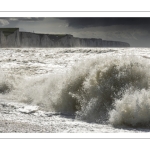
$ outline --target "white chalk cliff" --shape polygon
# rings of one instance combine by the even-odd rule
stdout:
[[[0,29],[0,47],[127,47],[131,46],[129,44],[125,42],[115,41],[108,41],[100,39],[92,38],[91,39],[85,38],[78,38],[68,34],[61,35],[47,34],[40,34],[28,32],[19,32],[19,28],[15,28],[17,29],[15,31],[8,34],[6,34],[7,32],[6,30],[4,33],[3,29]]]
[[[20,45],[19,30],[15,30],[14,32],[8,35],[6,35],[2,32],[4,31],[0,31],[0,47],[19,47]]]

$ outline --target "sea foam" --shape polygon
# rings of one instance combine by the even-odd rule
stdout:
[[[13,88],[7,94],[13,98],[13,99],[31,104],[35,104],[39,106],[43,109],[47,111],[53,111],[66,113],[71,114],[75,114],[76,118],[90,122],[99,122],[108,121],[115,126],[124,124],[134,126],[142,124],[148,124],[150,120],[148,116],[149,112],[149,81],[150,73],[149,68],[150,68],[148,60],[141,57],[135,56],[128,56],[117,56],[116,57],[106,56],[97,57],[89,59],[85,59],[82,61],[76,64],[70,69],[68,69],[65,73],[46,75],[40,77],[30,78],[23,79],[19,78],[19,83],[18,81],[12,84]],[[3,85],[2,82],[0,82],[1,86]]]

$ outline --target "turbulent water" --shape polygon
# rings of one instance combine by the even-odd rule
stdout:
[[[25,102],[23,103],[38,105],[41,110],[47,111],[62,112],[60,113],[75,115],[75,118],[87,122],[110,124],[115,127],[120,127],[124,126],[149,128],[150,124],[150,67],[150,62],[149,58],[150,54],[149,48],[63,48],[43,49],[37,48],[21,48],[15,49],[11,48],[7,49],[0,49],[0,64],[1,68],[0,81],[0,87],[1,99],[10,100],[14,100],[18,102]]]

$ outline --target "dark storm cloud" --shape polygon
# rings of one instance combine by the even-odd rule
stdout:
[[[150,18],[138,18],[140,17],[134,18],[129,18],[120,17],[122,18],[112,17],[91,17],[93,18],[87,17],[67,17],[69,18],[64,17],[60,18],[61,17],[54,18],[56,17],[1,17],[0,20],[0,27],[3,28],[9,28],[18,27],[20,31],[33,32],[37,33],[54,34],[71,34],[76,37],[85,38],[101,38],[104,40],[113,40],[127,42],[132,46],[141,46],[146,47],[146,46],[150,47]]]
[[[17,21],[40,21],[45,19],[42,17],[21,17],[19,18],[15,18],[19,20]],[[13,19],[14,19],[14,18],[13,17]]]
[[[95,27],[100,26],[104,26],[121,25],[129,25],[127,26],[134,25],[143,26],[147,25],[145,26],[150,26],[150,18],[111,18],[113,17],[109,18],[88,18],[90,17],[84,18],[86,17],[82,18],[82,17],[80,18],[61,18],[59,19],[63,19],[67,21],[69,27],[78,28]]]
[[[1,17],[0,19],[4,19],[8,21],[39,21],[44,20],[44,17],[8,17],[10,18],[6,17]]]

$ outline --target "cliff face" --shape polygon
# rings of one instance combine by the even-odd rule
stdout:
[[[6,37],[6,43],[8,47],[19,47],[20,45],[19,31],[20,30],[16,30],[14,33]]]
[[[79,39],[81,47],[102,47],[102,39],[93,39],[95,38],[89,39],[85,38],[81,38]]]
[[[92,38],[91,39],[85,38],[80,38],[74,37],[71,35],[67,35],[61,38],[56,41],[54,41],[54,45],[52,46],[57,47],[129,47],[131,46],[127,43],[118,41],[108,41],[100,39]]]
[[[105,47],[129,47],[131,46],[127,43],[118,41],[109,41],[103,40],[102,42],[102,46]]]
[[[19,27],[17,30],[17,28],[15,29],[11,28],[11,31],[2,31],[0,29],[0,47],[128,47],[130,46],[128,43],[116,41],[108,41],[100,39],[92,38],[91,39],[85,38],[78,38],[68,34],[57,35],[47,34],[41,34],[26,32],[19,32]],[[13,29],[13,33],[12,31]]]
[[[20,32],[20,39],[21,47],[129,47],[131,46],[127,43],[118,41],[108,41],[100,39],[92,38],[91,39],[85,38],[80,38],[74,37],[71,35],[65,34],[67,35],[57,35],[39,34],[23,32]]]
[[[17,30],[13,32],[13,33],[9,35],[5,35],[1,30],[0,32],[0,46],[3,47],[20,47],[20,42],[19,33],[19,29],[17,29]]]
[[[20,32],[20,43],[21,47],[52,47],[54,46],[54,42],[47,36],[49,35],[39,34],[32,33],[26,32]]]
[[[4,34],[2,34],[4,33],[0,31],[0,47],[6,47],[6,38]]]

